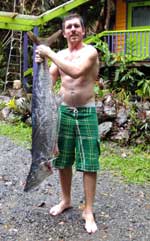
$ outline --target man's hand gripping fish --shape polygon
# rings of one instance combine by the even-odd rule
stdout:
[[[45,178],[52,174],[52,170],[51,163],[52,159],[54,159],[54,149],[57,145],[58,127],[58,108],[60,104],[62,98],[59,96],[59,101],[53,91],[53,86],[49,71],[48,62],[46,58],[44,58],[42,63],[38,63],[38,69],[35,80],[33,84],[32,91],[32,161],[29,173],[27,177],[26,183],[24,189],[26,192],[34,188],[40,184]],[[43,44],[50,46],[61,34],[61,30],[59,30],[48,38],[44,39],[36,37],[32,32],[29,32],[28,35],[32,41],[38,45]]]

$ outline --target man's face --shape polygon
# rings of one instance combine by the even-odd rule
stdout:
[[[63,33],[65,38],[70,42],[75,42],[80,41],[82,40],[85,33],[85,29],[82,26],[79,19],[78,18],[74,18],[70,20],[67,20],[64,25]]]

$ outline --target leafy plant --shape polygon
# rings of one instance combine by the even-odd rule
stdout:
[[[115,91],[114,90],[115,93],[114,94],[119,102],[124,103],[127,105],[125,106],[129,106],[130,94],[130,93],[123,88],[118,88],[117,92]]]
[[[4,102],[0,102],[0,110],[2,110],[5,106],[6,108],[6,103]]]
[[[124,88],[126,91],[132,93],[133,95],[137,88],[137,84],[145,74],[136,67],[134,67],[134,62],[135,56],[134,54],[136,50],[136,45],[134,40],[132,39],[127,39],[126,48],[126,53],[122,53],[122,52],[116,54],[115,57],[116,60],[118,64],[115,71],[115,75],[113,83],[113,88]]]
[[[146,79],[144,78],[138,82],[137,86],[141,88],[139,89],[138,90],[137,88],[136,93],[143,98],[148,98],[149,97],[150,99],[150,79]]]
[[[101,89],[97,83],[95,83],[94,87],[94,91],[96,99],[102,98],[106,95],[110,93],[110,90],[108,89]]]
[[[15,101],[15,97],[14,97],[6,104],[9,108],[14,110],[17,111],[17,106]]]
[[[133,67],[134,62],[133,60],[135,56],[134,57],[135,47],[135,41],[129,40],[128,41],[127,45],[126,54],[122,52],[118,53],[111,53],[109,49],[108,44],[100,39],[98,35],[94,36],[93,35],[92,41],[95,45],[96,49],[100,52],[100,62],[103,62],[105,66],[104,70],[104,74],[103,78],[108,80],[109,76],[109,71],[114,72],[113,82],[112,80],[109,87],[117,91],[118,92],[119,89],[123,89],[128,92],[134,94],[137,89],[137,85],[140,80],[144,77],[144,73],[137,68],[138,67]],[[147,91],[148,87],[146,86],[142,88]]]
[[[108,45],[108,44],[100,39],[99,39],[98,35],[96,35],[92,37],[92,42],[93,42],[95,47],[100,53],[100,61],[104,62],[107,65],[105,66],[109,66],[109,67],[114,65],[115,62],[116,64],[116,59],[114,58],[114,54],[110,52]]]
[[[138,57],[133,53],[136,53],[136,47],[137,47],[135,39],[126,39],[126,57],[128,61],[129,62],[133,62],[134,59]]]
[[[130,122],[130,143],[134,143],[135,141],[138,137],[140,142],[149,143],[150,135],[150,118],[147,117],[145,112],[144,110],[140,110],[140,112],[139,112],[138,111],[136,107],[134,105],[130,105],[130,110],[129,114]]]
[[[123,88],[127,91],[129,91],[133,93],[137,88],[137,84],[140,79],[140,78],[144,76],[144,73],[139,70],[138,69],[138,68],[130,66],[129,65],[131,62],[130,56],[126,55],[124,56],[120,56],[120,59],[119,64],[116,69],[115,71],[115,75],[113,84],[113,88]]]

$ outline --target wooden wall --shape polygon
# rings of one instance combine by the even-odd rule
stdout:
[[[115,30],[126,30],[127,26],[127,22],[126,24],[127,18],[126,16],[127,12],[126,14],[127,9],[126,4],[126,0],[116,0],[116,19]]]

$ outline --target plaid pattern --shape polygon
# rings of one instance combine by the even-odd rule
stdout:
[[[54,162],[54,166],[57,168],[63,168],[68,167],[73,165],[75,160],[76,170],[81,171],[85,171],[96,172],[99,168],[100,144],[98,132],[98,124],[96,111],[95,107],[80,107],[74,108],[62,105],[60,108],[60,127],[59,132],[58,145],[60,153]]]

